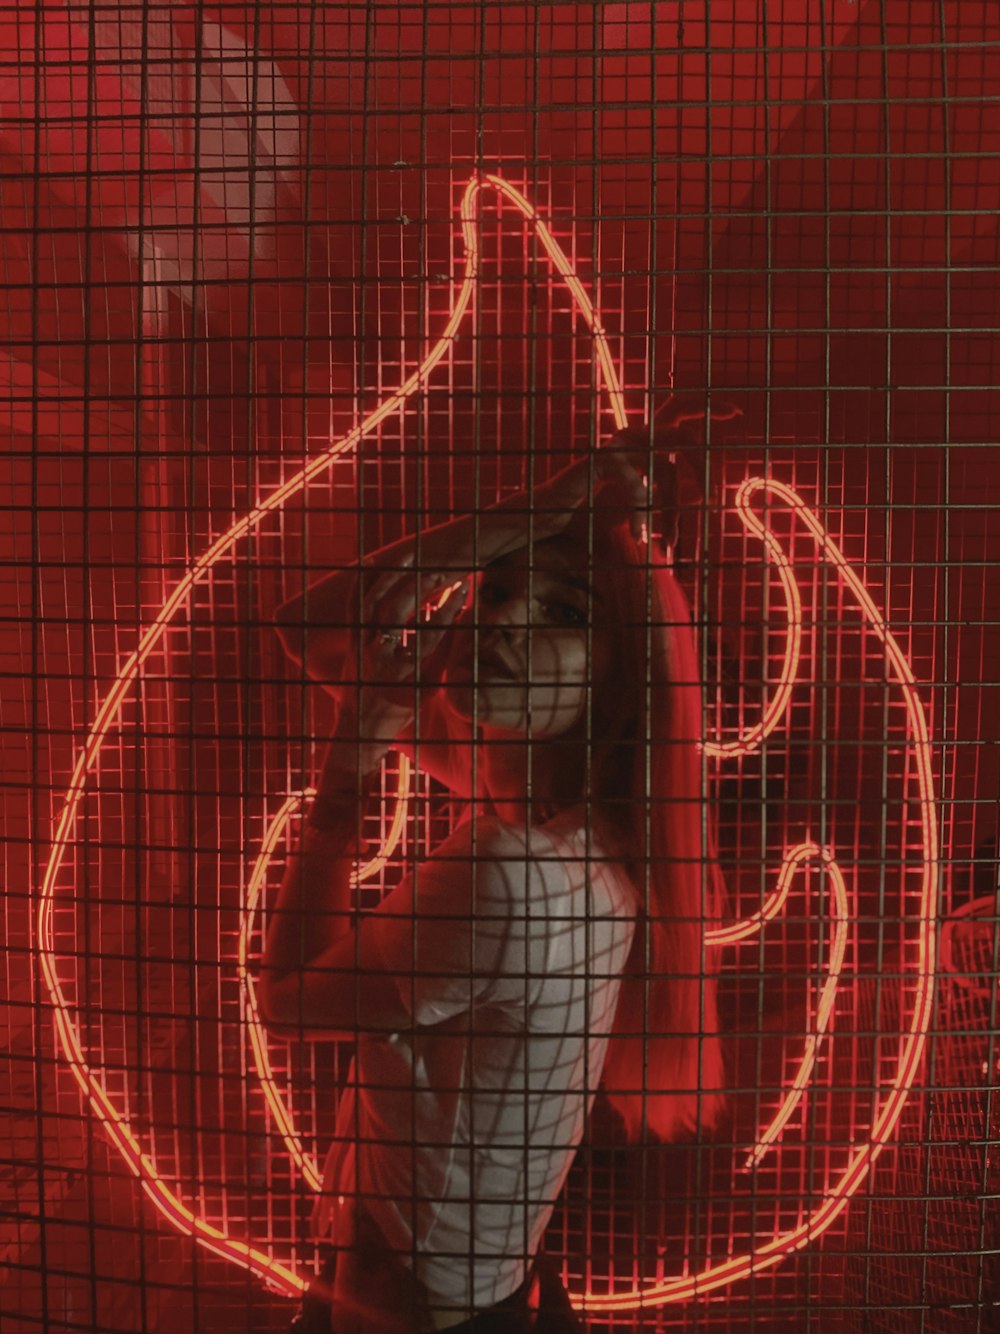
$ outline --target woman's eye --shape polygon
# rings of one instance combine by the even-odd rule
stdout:
[[[480,601],[489,605],[498,605],[507,599],[507,591],[505,587],[495,582],[489,582],[481,585],[479,591],[479,595]]]
[[[577,605],[566,602],[553,602],[546,604],[546,611],[561,623],[576,626],[584,626],[587,622],[587,613]]]

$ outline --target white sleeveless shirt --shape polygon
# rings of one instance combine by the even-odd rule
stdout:
[[[312,1221],[315,1235],[337,1241],[338,1201],[359,1199],[399,1258],[426,1288],[433,1320],[443,1328],[509,1296],[523,1282],[568,1173],[601,1077],[621,979],[635,930],[636,893],[623,868],[589,840],[578,807],[544,826],[526,830],[481,814],[468,820],[368,915],[362,929],[398,985],[414,1026],[400,1033],[360,1033]]]

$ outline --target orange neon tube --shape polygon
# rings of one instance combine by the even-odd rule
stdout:
[[[311,1189],[318,1191],[321,1185],[321,1176],[314,1161],[305,1154],[289,1108],[277,1088],[267,1048],[267,1036],[260,1018],[254,979],[248,968],[249,943],[269,864],[275,848],[289,821],[302,806],[302,801],[316,795],[312,787],[304,791],[301,798],[293,795],[286,800],[266,829],[260,852],[254,864],[247,886],[238,939],[237,964],[244,1004],[244,1013],[254,1066],[270,1115],[284,1142],[290,1157]],[[376,855],[355,871],[351,882],[356,885],[376,874],[387,862],[398,844],[404,826],[410,769],[408,757],[399,755],[399,779],[391,826]]]
[[[833,930],[825,979],[820,993],[812,1032],[807,1035],[803,1055],[792,1081],[770,1123],[760,1132],[757,1142],[748,1157],[746,1167],[752,1168],[758,1165],[771,1145],[777,1141],[796,1108],[803,1099],[814,1069],[821,1041],[831,1023],[837,990],[845,956],[850,915],[850,907],[846,884],[841,870],[831,852],[814,844],[806,843],[788,851],[785,860],[800,864],[808,859],[821,859],[831,879],[834,908]]]
[[[729,740],[707,740],[702,743],[705,753],[714,758],[730,758],[746,754],[758,748],[783,718],[788,707],[799,668],[802,646],[802,609],[800,593],[791,562],[778,541],[753,510],[750,503],[755,491],[753,483],[760,479],[752,479],[740,486],[735,499],[736,511],[745,528],[764,543],[766,555],[777,571],[785,601],[786,635],[784,653],[777,686],[762,713],[760,721]]]
[[[236,544],[325,470],[336,457],[357,445],[414,394],[426,388],[429,376],[447,352],[472,301],[479,260],[475,223],[482,195],[490,189],[514,205],[531,224],[592,335],[605,393],[617,428],[627,425],[622,392],[603,327],[561,247],[524,195],[497,175],[471,179],[460,204],[466,267],[446,328],[416,370],[346,436],[330,445],[217,538],[189,567],[122,666],[102,703],[77,760],[54,828],[52,845],[39,896],[37,926],[40,967],[52,1003],[58,1045],[93,1112],[157,1209],[174,1225],[212,1251],[261,1275],[274,1289],[295,1296],[309,1281],[259,1246],[230,1236],[192,1211],[162,1179],[86,1058],[76,1020],[59,978],[53,937],[56,882],[74,831],[77,809],[111,726],[145,662],[174,618],[185,608],[191,591]],[[653,1306],[714,1290],[771,1264],[814,1239],[841,1213],[869,1170],[898,1119],[920,1060],[932,1003],[937,879],[937,839],[929,742],[925,718],[911,669],[863,584],[815,517],[793,491],[769,480],[753,478],[746,486],[746,499],[766,488],[792,506],[815,539],[821,557],[833,565],[856,598],[869,627],[882,642],[890,668],[904,693],[920,794],[923,859],[917,996],[891,1090],[872,1124],[870,1141],[858,1147],[824,1202],[795,1230],[777,1235],[753,1251],[696,1273],[609,1296],[576,1293],[577,1305],[595,1311]],[[737,745],[758,745],[780,716],[777,691],[758,728],[738,736]],[[765,537],[788,600],[790,632],[795,620],[791,589],[782,576],[782,565]],[[729,754],[732,743],[719,743],[712,753]],[[782,679],[792,680],[795,673],[784,669]],[[793,649],[787,646],[786,668]],[[285,1127],[294,1134],[290,1116]]]
[[[160,1177],[133,1134],[127,1118],[114,1106],[99,1076],[91,1068],[83,1050],[75,1017],[59,976],[53,937],[53,916],[57,879],[75,828],[77,810],[110,729],[146,661],[175,617],[186,608],[190,595],[218,561],[231,554],[238,543],[327,469],[334,459],[360,443],[416,393],[427,388],[428,379],[453,342],[473,298],[479,266],[479,247],[475,224],[483,195],[490,190],[514,205],[534,228],[556,271],[564,281],[593,339],[604,388],[617,429],[627,424],[622,391],[605,333],[587,294],[557,240],[523,194],[496,174],[471,178],[464,193],[459,213],[465,250],[464,274],[445,330],[412,374],[346,435],[329,446],[212,541],[183,574],[123,665],[103,700],[74,766],[63,804],[55,822],[50,853],[40,888],[36,924],[40,968],[52,1004],[58,1046],[93,1112],[157,1209],[173,1224],[211,1250],[258,1273],[275,1289],[296,1296],[309,1282],[259,1247],[231,1237],[190,1210]]]
[[[622,1311],[655,1307],[708,1294],[770,1267],[819,1238],[846,1209],[887,1142],[901,1114],[921,1060],[932,1011],[935,972],[939,869],[936,810],[929,734],[925,715],[910,664],[857,573],[819,520],[791,487],[773,479],[751,478],[740,489],[747,502],[760,493],[769,493],[791,507],[814,541],[818,558],[832,566],[856,601],[866,625],[882,645],[892,677],[902,690],[907,714],[909,743],[913,750],[921,823],[921,882],[914,1000],[906,1033],[902,1039],[892,1082],[874,1117],[867,1139],[855,1145],[841,1174],[827,1186],[824,1199],[796,1227],[777,1233],[751,1250],[707,1266],[697,1272],[610,1294],[574,1294],[578,1306],[589,1312]],[[741,517],[750,513],[748,504]]]
[[[769,921],[774,919],[784,907],[796,872],[800,866],[812,859],[821,859],[833,881],[835,921],[826,978],[820,995],[813,1032],[807,1036],[805,1050],[792,1083],[770,1123],[761,1131],[747,1161],[747,1168],[759,1164],[768,1147],[775,1143],[804,1094],[817,1057],[820,1042],[830,1022],[844,959],[850,913],[846,884],[838,864],[830,851],[809,841],[786,850],[775,890],[768,896],[762,909],[746,920],[705,932],[706,943],[715,946],[740,943],[751,938]]]
[[[914,1077],[925,1038],[932,970],[918,998],[890,1094],[872,1129],[871,1139],[855,1152],[839,1180],[827,1193],[827,1198],[801,1226],[785,1234],[777,1234],[753,1252],[693,1275],[611,1297],[589,1293],[570,1294],[582,1310],[631,1309],[683,1300],[727,1284],[778,1262],[820,1235],[841,1214],[864,1179],[893,1128]],[[831,851],[807,842],[786,851],[776,888],[760,911],[751,918],[706,933],[707,944],[733,944],[751,937],[783,909],[797,868],[811,857],[821,859],[833,883],[834,921],[827,975],[822,987],[813,1026],[795,1076],[775,1115],[760,1133],[746,1165],[755,1167],[778,1138],[804,1095],[816,1061],[821,1041],[830,1023],[845,954],[850,913],[845,878]],[[840,573],[849,575],[845,582],[857,597],[863,611],[886,648],[889,662],[907,691],[908,716],[918,724],[924,717],[910,668],[860,580],[848,567],[833,561]],[[773,487],[780,498],[793,506],[825,553],[832,540],[793,490],[761,479],[750,479],[740,490],[749,499],[764,487]],[[918,750],[918,776],[923,812],[933,796],[928,750]],[[921,970],[934,953],[933,919],[920,914]],[[925,854],[923,891],[936,893],[936,876],[931,873],[933,866]],[[922,819],[923,838],[935,831],[934,821]],[[936,838],[924,851],[936,855]],[[752,514],[748,504],[740,511],[744,515]]]

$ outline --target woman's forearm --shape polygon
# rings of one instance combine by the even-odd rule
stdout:
[[[482,510],[466,514],[393,543],[367,557],[364,564],[385,568],[419,568],[426,563],[429,569],[466,571],[480,568],[528,544],[556,534],[565,527],[572,511],[563,506],[552,508],[539,503],[545,489],[540,487],[535,496],[528,492],[520,492]]]
[[[530,543],[556,534],[564,528],[575,507],[560,500],[546,507],[545,486],[534,496],[524,491],[477,513],[468,514],[391,543],[366,557],[359,565],[337,569],[315,580],[306,590],[280,605],[276,612],[277,631],[287,652],[305,665],[312,676],[326,678],[358,616],[360,570],[420,570],[463,573],[480,568]]]
[[[478,570],[514,551],[563,532],[580,505],[587,501],[602,505],[597,492],[602,491],[606,522],[629,521],[636,541],[642,539],[644,518],[649,505],[649,487],[641,469],[649,467],[649,447],[640,450],[635,438],[618,437],[616,446],[592,451],[532,490],[520,492],[485,509],[430,528],[387,545],[355,565],[326,574],[276,610],[277,629],[287,652],[305,664],[309,676],[330,686],[350,665],[343,653],[343,644],[357,623],[369,580],[366,571],[412,571],[441,575],[445,582],[452,573]]]
[[[268,1014],[268,990],[286,977],[300,972],[352,927],[352,868],[359,851],[361,806],[388,744],[339,734],[331,740],[317,785],[317,792],[303,826],[299,847],[289,860],[276,902],[271,911],[260,971],[261,1009]]]

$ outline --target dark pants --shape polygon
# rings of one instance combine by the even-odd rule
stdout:
[[[448,1328],[443,1334],[584,1334],[585,1328],[574,1309],[562,1284],[558,1266],[546,1256],[537,1256],[523,1285],[502,1302],[478,1312],[474,1317]],[[291,1324],[291,1334],[338,1334],[336,1320],[329,1301],[322,1294],[322,1290],[328,1290],[333,1278],[336,1256],[332,1254],[323,1264],[319,1277],[303,1299],[302,1308]]]

